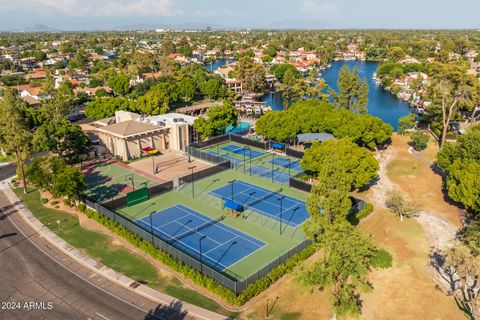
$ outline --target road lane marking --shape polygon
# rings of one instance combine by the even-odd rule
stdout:
[[[85,282],[101,291],[118,300],[146,314],[148,314],[149,311],[139,307],[138,306],[123,299],[110,292],[91,282],[74,271],[68,268],[44,250],[27,236],[20,228],[17,224],[8,217],[7,219],[23,236],[26,239],[35,247],[41,252],[48,257],[53,261],[59,265]],[[157,315],[152,315],[156,318],[162,320],[167,320],[162,317]],[[9,197],[5,194],[7,201],[11,204]],[[16,205],[13,205],[16,211],[19,210]],[[33,229],[30,225],[29,227]],[[55,249],[60,251],[59,249]]]
[[[103,318],[103,319],[110,320],[110,319],[105,316],[101,314],[96,312],[96,316],[97,315]]]

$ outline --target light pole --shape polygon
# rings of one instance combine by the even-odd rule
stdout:
[[[250,165],[250,169],[249,170],[251,176],[252,174],[251,172],[252,168],[252,158],[251,151],[252,151],[250,147],[249,150],[249,154],[250,158],[249,159]]]
[[[288,159],[288,174],[290,178],[291,172],[290,170],[291,166],[291,162],[290,158],[286,158]]]
[[[274,163],[275,155],[273,152],[272,157],[272,182],[274,182]]]
[[[193,166],[188,168],[190,171],[191,169],[191,175],[192,191],[192,198],[195,198],[194,185],[194,170],[196,167],[197,166]]]
[[[156,175],[154,174],[156,173],[155,170],[155,163],[154,159],[155,155],[152,154],[152,174]]]
[[[231,200],[233,203],[234,191],[234,182],[237,180],[235,179],[227,182],[231,184]]]
[[[246,167],[245,169],[246,165],[246,149],[249,147],[245,146],[243,148],[243,159],[244,157],[243,162],[244,172],[245,174]]]
[[[199,239],[199,244],[200,260],[200,272],[203,273],[203,263],[202,246],[202,240],[207,237],[204,235],[202,235]]]
[[[285,197],[286,196],[282,196],[276,200],[280,201],[280,236],[282,233],[282,221],[283,205],[283,200]]]
[[[131,181],[133,190],[135,190],[135,186],[133,177],[129,176],[131,177],[126,177],[128,178],[126,179]]]
[[[151,236],[152,244],[154,244],[154,234],[153,229],[152,214],[156,213],[154,212],[156,211],[152,211],[149,216],[150,218],[150,222]]]

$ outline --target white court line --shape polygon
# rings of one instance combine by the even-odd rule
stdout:
[[[236,230],[238,233],[236,234],[229,230],[228,230],[221,226],[221,221],[218,221],[218,223],[211,224],[216,227],[221,229],[225,232],[234,236],[234,238],[238,238],[242,239],[247,242],[251,243],[254,247],[252,253],[258,250],[267,244],[255,238],[254,239],[262,243],[262,244],[254,242],[244,236],[251,237],[240,231]],[[189,216],[193,216],[206,222],[211,222],[198,215],[201,214],[187,207],[183,208],[177,204],[161,211],[173,208],[176,208],[188,214],[188,215],[173,221],[171,223],[175,222],[184,227],[184,225],[178,222],[178,220]],[[195,252],[199,254],[198,250],[185,243],[182,239],[176,239],[176,241],[187,247],[191,249]],[[189,233],[191,231],[201,234],[200,230],[197,230],[187,227],[189,230],[177,236],[173,236],[176,238],[181,238],[183,234]],[[221,243],[213,239],[214,238],[206,237],[210,240],[218,244],[217,248],[229,242],[230,240],[226,242]],[[157,230],[168,237],[172,238],[172,236],[170,235],[154,226],[153,229]],[[224,269],[228,268],[228,267],[210,258],[215,264],[220,264]],[[137,220],[140,221],[146,224],[143,220]],[[229,265],[231,265],[236,263],[236,261],[233,263]],[[150,226],[148,223],[147,225],[149,228]],[[243,234],[238,234],[241,232]],[[189,210],[192,210],[190,213]]]
[[[205,255],[206,255],[212,251],[218,249],[220,247],[229,243],[233,243],[235,241],[232,241],[238,238],[238,236],[231,239],[228,241],[221,244],[220,244],[204,253],[202,254]]]
[[[237,230],[233,228],[231,228],[237,232],[238,233],[233,233],[233,232],[223,227],[221,221],[218,221],[218,223],[212,224],[219,228],[235,237],[240,237],[246,241],[247,241],[257,246],[259,246],[261,245],[254,242],[249,239],[248,239],[243,236],[247,236],[255,239],[256,240],[261,242],[264,243],[264,242],[257,239],[248,235],[241,231]],[[194,215],[203,220],[206,222],[209,221],[201,217],[196,214],[200,214],[202,213],[197,213],[194,211],[193,210],[190,214],[196,213]],[[212,240],[214,239],[208,238],[215,242],[218,242],[214,240]],[[187,208],[190,210],[192,210],[193,209]],[[179,209],[183,210],[182,208]]]
[[[251,255],[255,253],[259,250],[268,245],[265,243],[257,249],[253,251],[247,255],[233,263],[233,264],[230,265],[230,267],[249,257]]]
[[[295,204],[282,210],[282,214],[296,207],[301,206],[306,206],[306,204],[301,202],[301,201],[291,197],[287,196],[285,197],[291,201],[292,199]],[[248,195],[250,197],[252,196],[244,191],[255,190],[268,191],[268,190],[260,187],[254,186],[251,185],[242,181],[238,181],[239,183],[249,187],[249,188],[240,192],[240,194]],[[280,221],[277,219],[281,216],[280,212],[276,214],[273,214],[269,212],[258,209],[257,210],[274,219],[275,220]],[[295,227],[297,227],[301,224],[291,224],[287,222],[285,222],[286,224]],[[271,205],[280,208],[280,206],[274,203],[272,203],[268,201],[265,202],[267,202]],[[246,205],[252,208],[256,208],[253,206],[249,206],[247,203]],[[256,198],[257,200],[261,198]],[[274,196],[273,194],[272,197]],[[256,210],[251,210],[254,211]],[[283,218],[282,221],[284,220]]]
[[[233,233],[232,231],[228,230],[221,226],[221,221],[220,224],[215,224],[215,226],[234,236],[235,237],[239,237],[239,236],[243,239],[257,246],[259,246],[261,245],[254,242],[249,239],[245,238],[244,235],[254,239],[260,242],[264,243],[264,242],[257,239],[244,233],[244,232],[237,230],[231,227],[229,228],[231,228],[237,232],[238,233]],[[201,217],[197,217],[206,221],[208,221]],[[241,233],[243,234],[238,234]],[[191,208],[190,210],[192,210]]]

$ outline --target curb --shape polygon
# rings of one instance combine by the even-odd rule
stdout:
[[[159,292],[147,286],[138,283],[130,278],[123,275],[107,267],[82,253],[77,249],[66,242],[44,226],[23,204],[10,187],[0,188],[4,190],[6,195],[9,200],[18,211],[23,220],[27,222],[36,232],[58,249],[97,274],[129,290],[157,303],[167,306],[180,304],[183,306],[178,310],[185,312],[194,317],[206,320],[228,320],[230,318],[182,301],[168,295]]]

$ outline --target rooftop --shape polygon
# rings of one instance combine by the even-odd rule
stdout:
[[[116,136],[122,138],[126,138],[137,135],[144,134],[151,132],[162,130],[161,127],[132,120],[122,122],[113,124],[98,128],[97,129],[98,131],[108,133]]]

